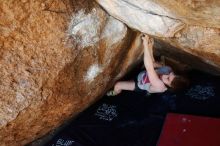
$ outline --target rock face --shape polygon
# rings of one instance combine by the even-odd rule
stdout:
[[[177,48],[193,55],[201,59],[203,62],[208,64],[219,69],[220,67],[220,29],[218,28],[207,28],[199,26],[190,26],[185,28],[176,34],[176,36],[172,38],[169,38],[161,39],[168,43]],[[220,71],[218,74],[220,75]],[[203,69],[206,70],[208,69]]]
[[[170,12],[159,5],[151,1],[141,0],[135,0],[137,1],[129,0],[97,0],[100,5],[105,9],[112,15],[120,20],[124,22],[129,26],[138,30],[152,35],[164,37],[170,37],[174,36],[175,32],[182,28],[183,28],[184,23],[183,23],[177,19],[174,18]]]
[[[175,47],[191,54],[198,57],[204,62],[209,64],[217,68],[220,68],[220,13],[220,1],[218,0],[205,1],[189,0],[124,0],[96,0],[108,13],[125,23],[129,26],[135,29],[140,31],[154,36],[163,41]]]
[[[45,134],[54,128],[58,126],[64,121],[77,114],[99,98],[113,83],[117,79],[130,69],[132,64],[141,58],[142,51],[135,46],[140,43],[135,40],[136,34],[130,30],[121,22],[108,15],[94,2],[90,1],[72,0],[68,1],[50,0],[46,1],[42,0],[34,0],[30,1],[24,0],[19,1],[9,0],[0,2],[0,71],[0,137],[0,146],[10,146],[23,145]]]

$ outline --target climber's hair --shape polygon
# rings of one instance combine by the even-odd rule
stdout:
[[[171,88],[170,86],[171,91],[178,92],[183,90],[187,88],[190,84],[189,79],[185,77],[177,75],[176,75],[172,82],[171,83]]]

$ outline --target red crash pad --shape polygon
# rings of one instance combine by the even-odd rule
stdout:
[[[167,115],[160,138],[158,142],[157,146],[220,146],[220,119],[205,117],[195,116],[189,115],[173,114],[171,113]]]

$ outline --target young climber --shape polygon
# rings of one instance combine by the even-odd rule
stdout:
[[[171,68],[167,66],[163,66],[156,62],[155,61],[153,55],[153,46],[154,42],[152,38],[151,37],[150,39],[148,35],[144,35],[142,36],[144,51],[144,65],[146,70],[139,73],[136,79],[131,81],[119,81],[114,85],[114,89],[108,92],[107,95],[110,96],[114,96],[120,93],[121,93],[122,90],[139,91],[145,90],[149,93],[160,93],[164,92],[169,88],[173,89],[174,90],[179,90],[184,88],[188,86],[189,83],[188,80],[180,76],[174,74],[174,73]]]

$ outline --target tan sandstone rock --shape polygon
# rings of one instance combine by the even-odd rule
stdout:
[[[138,58],[141,58],[142,51],[132,44],[136,34],[127,28],[124,24],[105,13],[97,4],[91,1],[71,0],[66,0],[62,1],[56,0],[21,0],[1,0],[0,5],[0,77],[0,146],[12,146],[23,145],[45,134],[54,128],[58,126],[64,121],[77,114],[99,98],[113,83],[113,82],[124,74]],[[124,58],[130,58],[129,60]]]

